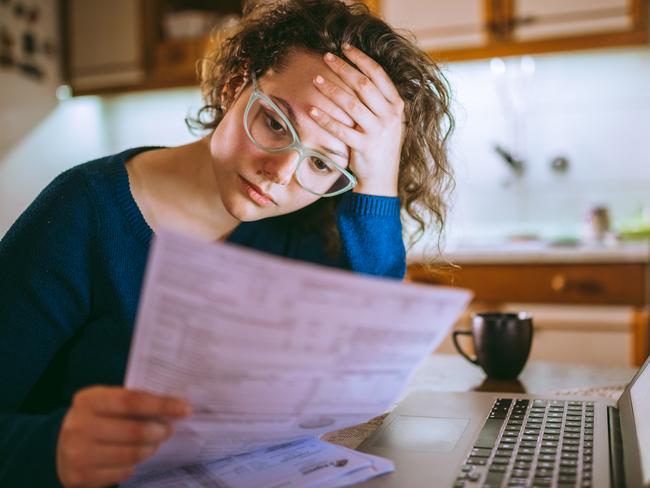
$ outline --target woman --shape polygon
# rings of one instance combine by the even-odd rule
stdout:
[[[0,243],[0,360],[3,395],[0,401],[0,486],[106,486],[128,478],[135,464],[149,457],[170,434],[172,421],[191,413],[183,399],[163,397],[113,386],[122,384],[150,237],[161,226],[203,239],[223,240],[279,255],[375,275],[401,278],[406,270],[400,211],[415,224],[414,239],[431,220],[442,226],[444,213],[443,195],[450,178],[443,145],[450,127],[447,92],[441,75],[425,54],[359,5],[348,7],[336,0],[292,0],[252,10],[234,33],[204,60],[202,86],[206,103],[195,122],[210,133],[192,144],[169,148],[138,148],[75,167],[55,179],[17,221]]]

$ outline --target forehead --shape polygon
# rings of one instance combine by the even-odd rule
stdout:
[[[322,55],[315,53],[302,50],[296,50],[289,53],[279,69],[276,71],[271,69],[263,76],[270,83],[280,83],[291,86],[293,88],[312,88],[316,94],[320,94],[312,85],[312,81],[317,74],[326,74],[330,77],[336,77],[336,82],[340,81],[324,62]]]
[[[300,127],[299,134],[304,143],[330,147],[343,152],[347,152],[347,147],[343,143],[317,124],[308,114],[313,105],[324,110],[333,103],[313,85],[313,80],[319,73],[340,86],[345,86],[344,82],[326,65],[320,54],[298,51],[288,55],[287,60],[279,71],[270,70],[259,79],[259,86],[266,95],[281,98],[290,104],[294,111],[297,123]],[[283,104],[278,104],[281,108]]]

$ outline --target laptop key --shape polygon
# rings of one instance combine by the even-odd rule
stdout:
[[[488,448],[473,448],[470,453],[470,456],[479,457],[483,457],[488,458],[491,454],[492,450]]]
[[[533,455],[517,454],[516,459],[517,462],[531,462],[534,460],[534,456]]]
[[[480,473],[474,472],[473,473],[469,473],[467,476],[467,479],[472,482],[476,482],[480,479],[481,475]]]
[[[525,479],[528,477],[529,473],[528,471],[522,470],[516,470],[516,469],[511,472],[511,476],[520,479]]]
[[[558,478],[559,483],[575,483],[576,481],[576,476],[574,475],[564,475],[560,474],[560,476]]]
[[[495,457],[494,459],[493,457],[492,464],[495,465],[508,465],[510,462],[510,458],[508,457]]]
[[[505,473],[496,472],[490,471],[487,476],[484,482],[484,487],[485,485],[496,486],[500,486],[504,478],[505,474]]]
[[[466,460],[466,464],[475,465],[485,465],[487,461],[486,458],[471,456]]]
[[[551,487],[552,485],[552,479],[542,479],[538,480],[535,480],[532,485],[532,488],[542,488]]]
[[[495,443],[504,420],[502,419],[488,418],[482,428],[476,441],[474,444],[474,447],[481,448],[492,448]]]
[[[528,486],[528,482],[527,478],[511,478],[508,482],[508,486],[511,487],[520,487],[525,488]]]
[[[554,470],[551,466],[551,468],[543,468],[538,466],[535,470],[534,476],[537,478],[538,477],[542,478],[546,477],[553,476]]]

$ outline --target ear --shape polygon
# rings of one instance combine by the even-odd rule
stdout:
[[[247,73],[243,74],[233,75],[225,84],[222,89],[220,99],[222,109],[225,112],[232,106],[248,83],[249,81],[249,77]]]

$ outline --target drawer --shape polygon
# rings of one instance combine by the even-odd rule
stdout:
[[[646,266],[641,263],[609,264],[503,264],[468,264],[448,272],[432,275],[420,264],[409,264],[408,276],[412,281],[445,284],[474,290],[475,301],[496,302],[512,302],[582,304],[600,304],[642,306],[646,303],[647,292],[646,285]]]
[[[196,69],[197,61],[202,58],[206,51],[208,46],[208,38],[200,38],[198,39],[187,39],[171,41],[159,44],[156,49],[154,61],[154,75],[157,80],[188,80],[188,82],[197,82]]]

